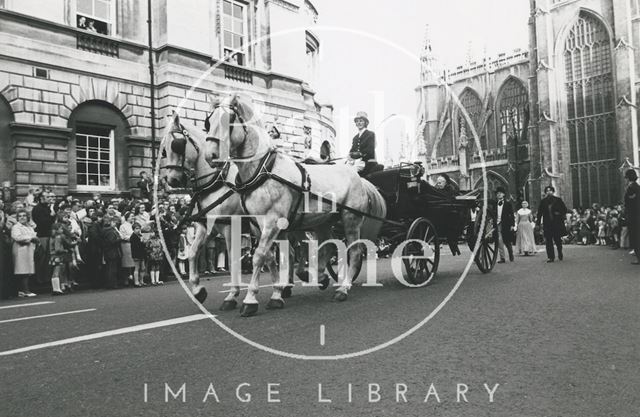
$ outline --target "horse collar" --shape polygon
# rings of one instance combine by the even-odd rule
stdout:
[[[236,178],[234,190],[237,192],[242,193],[246,193],[251,191],[258,187],[271,176],[271,171],[275,163],[277,155],[277,151],[273,149],[269,149],[267,153],[262,158],[258,169],[254,173],[251,178],[243,182],[239,175]]]

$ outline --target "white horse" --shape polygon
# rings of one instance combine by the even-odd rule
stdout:
[[[382,223],[378,220],[386,216],[386,207],[382,197],[371,183],[360,178],[356,171],[344,165],[300,165],[287,155],[276,151],[260,121],[255,119],[253,110],[248,101],[235,94],[214,105],[204,151],[206,161],[213,167],[219,167],[231,160],[238,168],[237,192],[241,193],[245,209],[249,214],[263,216],[259,243],[253,258],[253,273],[241,311],[241,316],[253,316],[258,310],[257,298],[260,270],[269,257],[269,249],[284,227],[296,225],[293,229],[313,231],[320,243],[331,238],[331,226],[341,219],[348,250],[348,271],[341,271],[339,286],[333,296],[336,301],[345,301],[353,279],[360,270],[364,253],[363,244],[356,242],[362,238],[375,239]],[[304,214],[299,202],[304,199],[301,190],[306,190],[317,195],[331,195],[339,208],[338,216],[330,212],[332,205],[327,203],[322,205],[322,211]],[[274,288],[268,307],[282,308],[283,304],[282,293],[285,283],[280,281]],[[322,280],[327,279],[324,271],[329,253],[325,245],[319,252],[318,264],[322,270]],[[366,215],[376,216],[377,220],[368,219],[369,227],[362,228]],[[301,189],[296,189],[291,185],[298,185]],[[361,228],[366,234],[361,237]]]
[[[188,254],[189,266],[189,278],[192,294],[202,304],[207,296],[207,290],[201,285],[197,264],[197,253],[214,228],[224,236],[227,246],[231,238],[230,226],[224,222],[216,222],[216,217],[243,214],[239,195],[233,192],[227,184],[235,180],[237,169],[230,164],[220,169],[213,168],[205,161],[203,152],[205,134],[202,130],[181,124],[178,115],[174,114],[168,133],[161,143],[162,169],[166,174],[167,183],[173,187],[185,185],[187,178],[191,178],[194,187],[192,201],[194,205],[190,215],[195,216],[200,212],[201,217],[193,222],[197,231]],[[222,310],[231,310],[237,306],[236,298],[240,295],[241,269],[237,268],[230,268],[232,287],[220,308]],[[274,276],[277,269],[273,257],[269,257],[268,267]],[[216,206],[207,211],[205,210],[212,205]]]

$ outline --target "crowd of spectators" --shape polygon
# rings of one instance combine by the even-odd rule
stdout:
[[[589,209],[575,209],[568,215],[567,224],[567,228],[569,235],[565,237],[566,243],[574,243],[580,245],[592,245],[607,246],[613,249],[624,248],[629,248],[629,237],[626,218],[624,209],[622,205],[612,206],[602,206],[598,204],[593,204]]]
[[[180,274],[188,274],[185,256],[194,237],[193,225],[179,226],[188,209],[189,196],[165,195],[154,208],[151,202],[152,181],[144,173],[139,184],[140,198],[125,198],[117,197],[105,200],[99,192],[81,201],[71,195],[58,196],[50,189],[32,187],[26,197],[9,201],[0,201],[0,277],[0,294],[5,298],[17,295],[21,297],[34,297],[33,288],[48,288],[55,295],[71,293],[83,284],[95,288],[140,287],[150,285],[159,285],[174,275],[166,259],[157,226],[158,218],[172,261],[176,261],[180,252]],[[212,233],[197,258],[198,271],[205,274],[217,271],[226,271],[226,247],[223,237]]]

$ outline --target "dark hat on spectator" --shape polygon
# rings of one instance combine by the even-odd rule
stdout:
[[[506,191],[504,187],[500,186],[499,185],[496,189],[496,193],[501,193],[506,194]]]
[[[552,190],[550,191],[555,192],[555,188],[553,186],[549,185],[545,187],[544,190],[545,194],[548,190]]]
[[[625,173],[624,178],[630,181],[636,181],[638,178],[638,176],[635,170],[633,169],[628,169]]]

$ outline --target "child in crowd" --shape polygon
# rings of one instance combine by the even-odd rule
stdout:
[[[146,256],[145,246],[142,240],[142,226],[137,222],[132,225],[133,232],[130,237],[131,253],[134,263],[134,270],[133,275],[135,287],[140,287],[144,285],[144,279]]]
[[[597,241],[597,245],[605,246],[606,244],[606,239],[605,241],[606,233],[605,226],[606,224],[604,220],[598,220],[598,226]]]
[[[28,212],[32,212],[30,211],[38,204],[38,200],[39,194],[43,191],[38,187],[30,187],[27,195],[25,198],[25,207]]]
[[[161,264],[164,258],[164,254],[161,241],[158,231],[154,224],[152,227],[152,235],[146,243],[148,265],[150,273],[152,285],[158,285],[163,284],[163,281],[159,281]]]
[[[71,250],[72,244],[65,231],[62,223],[56,223],[52,229],[52,240],[50,244],[50,262],[53,267],[51,283],[52,283],[53,295],[60,295],[73,290],[68,280],[69,274],[69,264],[71,261]]]
[[[188,263],[188,256],[190,249],[190,243],[187,236],[187,228],[185,224],[180,231],[180,235],[178,239],[178,252],[177,256],[178,270],[181,276],[185,277],[187,275]]]

